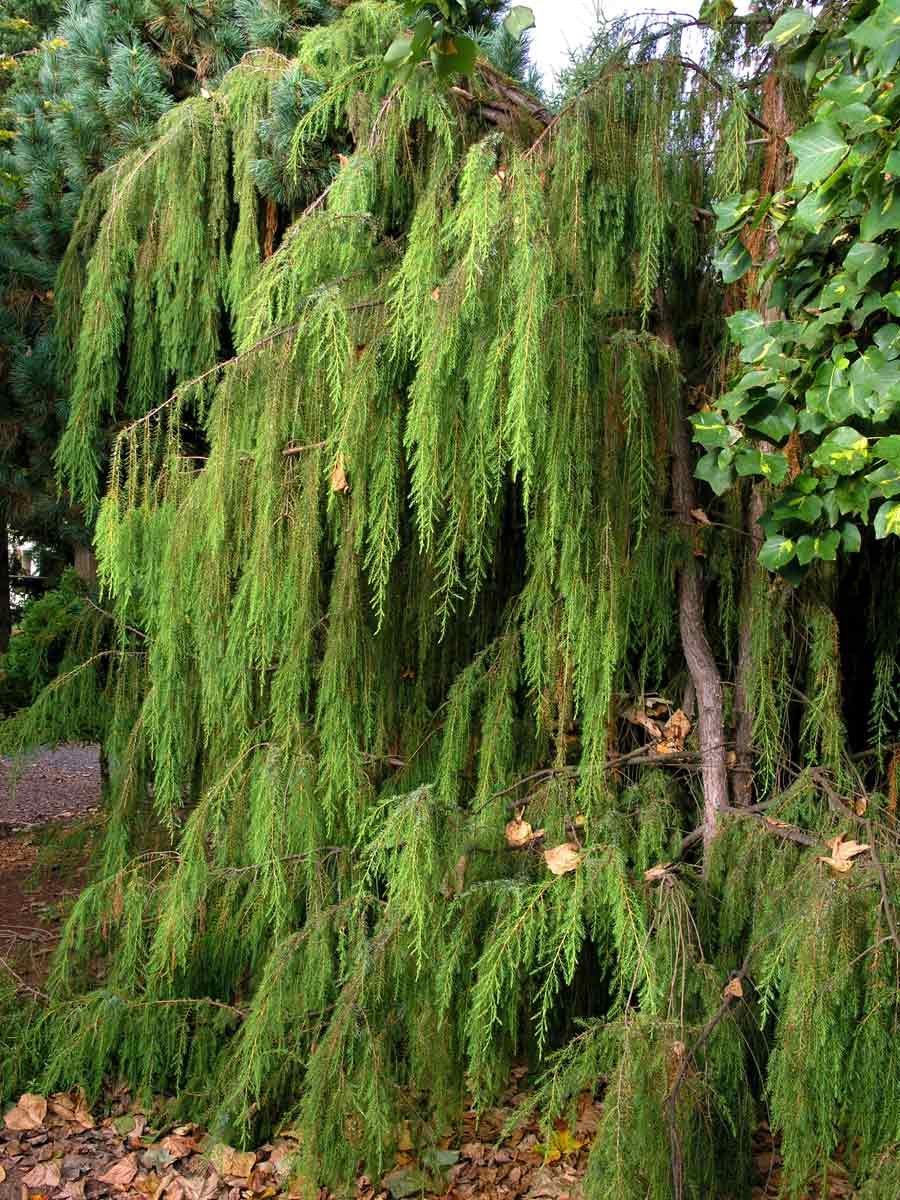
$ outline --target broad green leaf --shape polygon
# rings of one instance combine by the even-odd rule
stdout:
[[[747,344],[749,340],[766,329],[766,323],[763,317],[759,312],[752,310],[739,310],[726,319],[726,323],[730,332],[735,339],[743,345]]]
[[[715,233],[724,233],[740,222],[753,208],[758,198],[758,192],[753,191],[747,193],[735,195],[714,201],[712,206],[717,216],[717,220],[715,228]]]
[[[891,191],[885,196],[871,196],[871,205],[863,217],[860,226],[860,236],[870,242],[889,230],[900,229],[900,196]]]
[[[818,494],[797,494],[789,493],[781,498],[772,508],[772,514],[782,521],[795,521],[805,524],[813,524],[821,518],[823,502]]]
[[[504,27],[511,37],[518,39],[522,34],[535,25],[534,13],[531,8],[523,5],[517,5],[510,9],[503,22]]]
[[[803,127],[797,134],[786,140],[797,158],[797,166],[794,176],[794,182],[800,184],[818,183],[829,176],[840,163],[848,151],[849,147],[838,124],[832,120],[825,119]]]
[[[771,30],[765,35],[764,42],[780,47],[797,38],[806,36],[811,32],[815,25],[814,17],[804,9],[792,9],[783,13]]]
[[[799,563],[805,565],[814,559],[829,561],[835,561],[841,536],[838,530],[831,530],[818,535],[803,535],[798,539],[796,549],[796,556]]]
[[[884,502],[875,514],[874,523],[875,537],[880,540],[892,534],[900,536],[900,500],[889,500]]]
[[[879,438],[872,448],[873,456],[882,458],[895,465],[900,466],[900,435],[892,435]]]
[[[833,431],[812,454],[812,461],[818,466],[834,472],[839,475],[849,475],[855,473],[865,466],[868,459],[868,440],[851,427],[843,426]]]
[[[783,402],[773,404],[770,402],[767,406],[755,409],[745,417],[746,424],[774,441],[780,441],[788,436],[796,426],[796,410],[790,405]]]
[[[716,495],[720,496],[727,492],[734,482],[734,468],[729,464],[720,463],[721,455],[717,450],[711,450],[699,459],[695,469],[695,476],[704,481],[712,488]]]
[[[391,67],[398,67],[405,62],[411,53],[413,40],[412,36],[408,35],[401,35],[394,39],[384,56],[384,60],[385,64]]]
[[[796,549],[794,541],[781,535],[776,535],[766,539],[759,554],[759,563],[770,570],[775,571],[787,564],[790,560],[794,558]]]
[[[830,80],[823,86],[821,94],[824,98],[832,100],[840,105],[844,105],[857,102],[867,102],[871,97],[874,91],[874,84],[862,76],[851,73],[843,73]]]
[[[782,483],[787,476],[789,465],[783,454],[762,453],[756,448],[741,451],[736,454],[734,464],[736,472],[740,476],[760,475],[776,485]]]
[[[723,448],[733,444],[740,439],[740,431],[733,426],[726,425],[722,417],[718,412],[704,411],[691,416],[690,420],[694,428],[694,440],[708,448]]]
[[[878,494],[886,498],[892,498],[900,495],[900,467],[887,464],[866,475],[866,479],[873,487]]]
[[[473,39],[461,34],[457,34],[450,41],[450,48],[449,53],[456,58],[454,70],[466,75],[470,75],[474,67],[478,52],[477,46]]]
[[[861,547],[861,535],[858,527],[851,522],[845,522],[841,525],[840,532],[842,547],[846,553],[855,553],[859,551]]]
[[[855,274],[860,285],[865,286],[888,262],[888,253],[884,246],[874,242],[858,241],[849,250],[844,260],[844,266],[846,270]]]
[[[735,238],[724,247],[713,259],[713,267],[721,273],[723,281],[727,284],[737,281],[752,267],[752,260],[746,248],[739,238]]]

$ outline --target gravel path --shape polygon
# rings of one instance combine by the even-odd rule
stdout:
[[[54,750],[43,749],[17,761],[6,759],[0,760],[0,831],[8,832],[79,814],[97,805],[100,799],[99,747],[95,746],[67,745]]]

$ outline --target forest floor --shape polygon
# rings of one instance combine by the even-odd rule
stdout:
[[[310,1192],[291,1170],[297,1147],[288,1132],[250,1152],[215,1143],[199,1125],[173,1120],[165,1098],[146,1108],[122,1091],[111,1091],[90,1110],[81,1092],[23,1096],[11,1108],[7,1103],[0,1133],[0,1200],[99,1200],[103,1197],[143,1200],[252,1200],[308,1196]],[[0,969],[12,971],[22,991],[39,992],[63,918],[85,881],[88,857],[101,832],[99,759],[96,748],[70,746],[34,755],[23,764],[0,763]],[[399,1131],[397,1157],[382,1179],[357,1178],[354,1200],[406,1200],[427,1196],[459,1200],[580,1200],[589,1146],[601,1117],[601,1105],[589,1094],[582,1095],[574,1125],[560,1124],[546,1141],[535,1122],[524,1122],[504,1138],[500,1136],[512,1113],[527,1095],[526,1067],[514,1069],[508,1090],[497,1107],[478,1119],[474,1111],[465,1113],[461,1129],[430,1146],[416,1148],[408,1130]],[[781,1161],[765,1122],[755,1134],[753,1200],[778,1196]],[[854,1195],[839,1164],[824,1191],[810,1194],[836,1200]],[[335,1200],[323,1187],[316,1200]]]

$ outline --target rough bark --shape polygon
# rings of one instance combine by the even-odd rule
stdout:
[[[3,542],[0,557],[0,653],[5,653],[9,645],[12,629],[9,560],[9,533],[5,511],[0,522]]]
[[[704,870],[708,864],[710,847],[716,835],[719,811],[728,806],[728,781],[721,677],[711,649],[706,629],[702,577],[696,556],[690,553],[679,571],[678,584],[679,624],[682,647],[696,698],[697,722],[703,789],[703,822]],[[671,436],[672,464],[672,496],[675,519],[684,531],[693,528],[692,511],[698,507],[694,488],[690,444],[682,396],[679,392]],[[667,305],[663,294],[657,293],[657,304],[660,321],[660,335],[672,348],[676,346]]]
[[[77,574],[90,588],[96,584],[97,576],[97,559],[92,547],[88,545],[77,545],[74,551],[74,567]]]

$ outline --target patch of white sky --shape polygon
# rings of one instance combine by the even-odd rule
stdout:
[[[589,43],[593,32],[600,20],[626,15],[638,17],[655,12],[696,17],[702,0],[676,0],[671,6],[658,4],[645,0],[522,0],[533,9],[536,24],[531,35],[531,57],[540,70],[546,86],[551,89],[558,72],[570,63],[570,51],[577,51]],[[745,11],[748,5],[739,1],[736,8]]]

